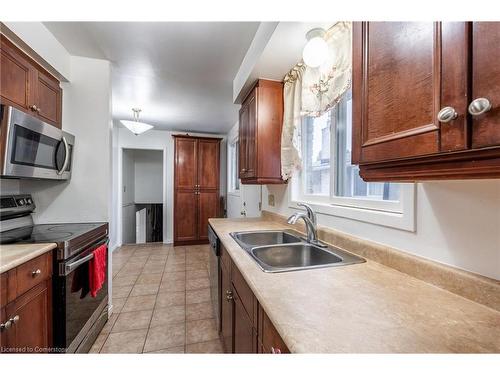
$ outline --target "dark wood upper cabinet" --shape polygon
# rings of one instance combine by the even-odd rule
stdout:
[[[26,54],[18,48],[4,36],[0,34],[0,47],[1,51],[0,64],[1,78],[0,93],[1,101],[6,104],[11,105],[56,127],[61,128],[62,113],[62,92],[59,81],[47,72]]]
[[[360,176],[367,181],[411,181],[441,179],[483,178],[500,177],[500,129],[497,125],[500,120],[500,67],[495,63],[500,57],[500,23],[434,22],[355,22],[353,26],[353,77],[352,81],[353,119],[352,162],[360,165]],[[480,115],[471,115],[468,111],[469,104],[477,98],[487,98],[491,104],[491,109]]]
[[[243,184],[279,184],[284,182],[281,177],[281,134],[283,118],[283,83],[275,81],[258,80],[244,101],[240,110],[239,123],[239,176]]]
[[[174,135],[174,225],[174,245],[181,245],[200,243],[208,243],[208,218],[219,217],[220,145],[220,138],[212,138],[194,137],[183,135]]]
[[[472,116],[472,147],[477,148],[493,146],[500,146],[500,22],[473,22],[472,27],[472,92],[471,99],[474,101],[482,98],[486,99],[490,102],[491,108],[482,115]]]

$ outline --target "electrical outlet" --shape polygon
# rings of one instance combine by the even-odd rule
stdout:
[[[274,194],[268,194],[268,205],[274,207],[275,205],[275,198]]]

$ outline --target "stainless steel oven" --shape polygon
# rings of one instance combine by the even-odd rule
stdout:
[[[66,180],[70,178],[74,140],[74,136],[40,120],[11,106],[0,104],[0,137],[5,143],[3,148],[3,155],[0,155],[1,165],[1,177],[7,177]]]

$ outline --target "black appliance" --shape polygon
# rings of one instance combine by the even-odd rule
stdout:
[[[88,265],[93,256],[93,250],[102,244],[108,243],[108,223],[34,224],[31,215],[35,207],[32,197],[28,195],[14,195],[12,196],[1,196],[0,213],[1,224],[0,235],[0,243],[56,243],[58,248],[54,249],[53,286],[53,346],[60,351],[71,353],[88,352],[102,328],[108,319],[108,285],[107,274],[105,283],[94,299],[87,290],[85,282],[88,278]]]
[[[221,299],[220,290],[221,286],[220,253],[220,246],[219,239],[212,227],[208,224],[208,236],[210,245],[209,264],[209,271],[210,289],[212,304],[214,306],[214,310],[217,328],[219,333],[221,330]]]

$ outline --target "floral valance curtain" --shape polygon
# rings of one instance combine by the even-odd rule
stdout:
[[[300,148],[301,108],[302,84],[302,78],[305,68],[305,64],[299,63],[284,77],[284,111],[283,126],[281,142],[281,155],[282,177],[285,181],[290,178],[294,170],[301,166]]]
[[[351,87],[352,65],[352,28],[350,22],[338,22],[326,32],[325,39],[328,45],[328,56],[325,62],[319,68],[313,68],[307,67],[304,73],[302,84],[302,105],[301,114],[309,116],[320,116],[338,103],[345,92]]]
[[[352,66],[352,28],[350,22],[338,22],[326,32],[325,39],[329,47],[329,52],[326,60],[319,68],[311,68],[301,63],[297,64],[284,78],[284,118],[281,145],[282,178],[286,180],[290,178],[295,170],[301,166],[300,146],[301,142],[300,137],[301,122],[302,116],[320,116],[338,103],[344,94],[351,86]]]

